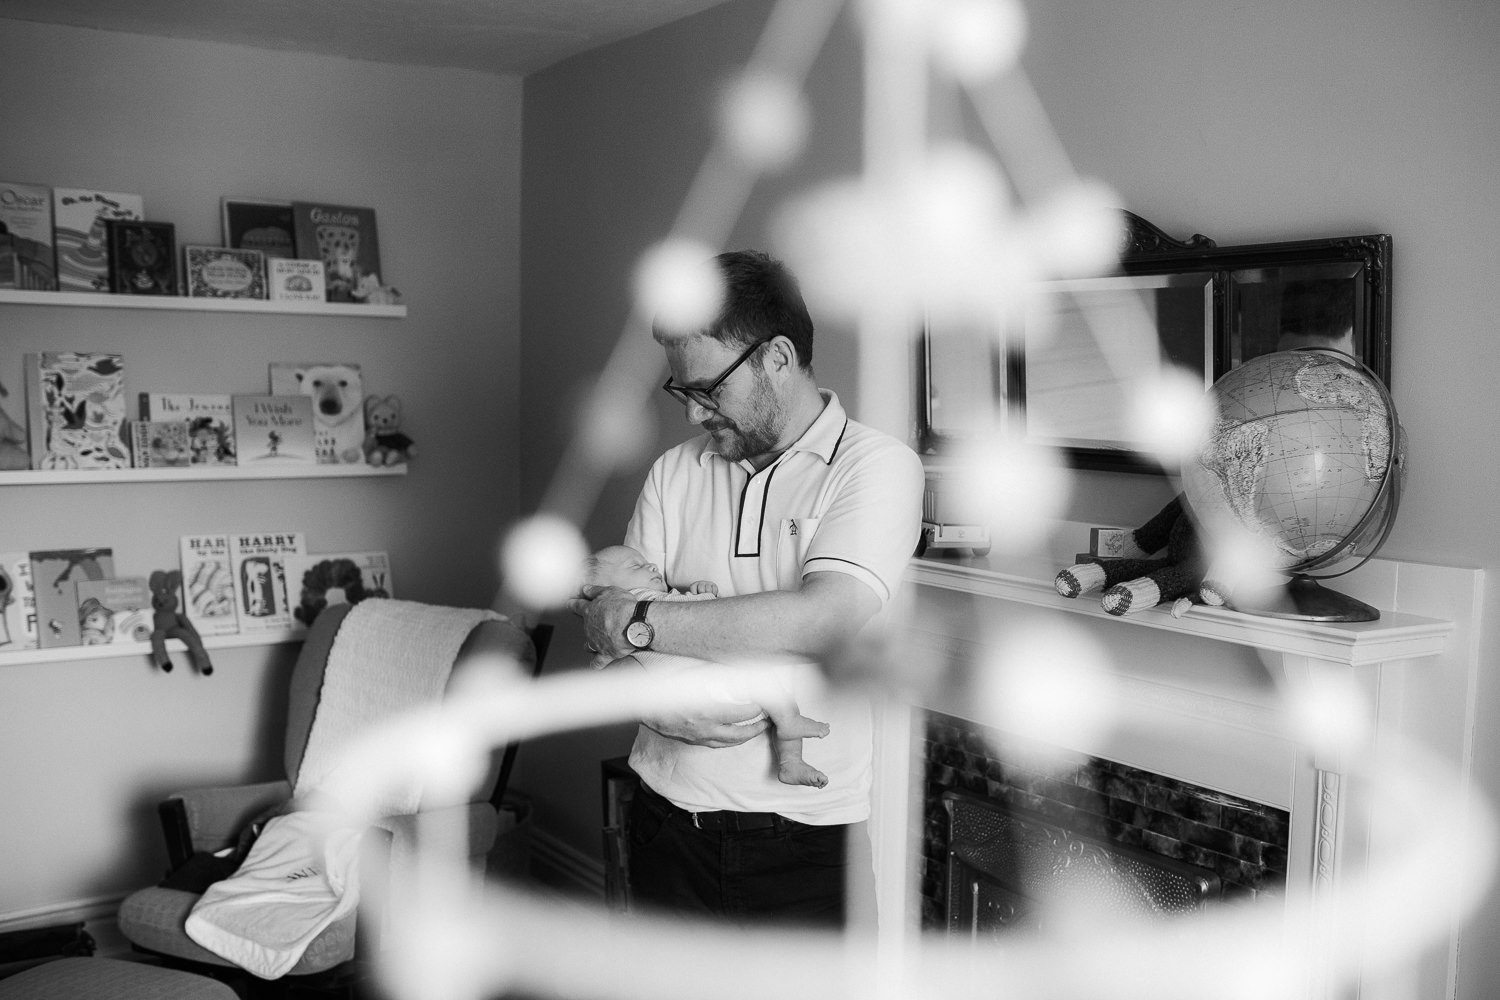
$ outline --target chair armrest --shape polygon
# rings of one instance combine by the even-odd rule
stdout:
[[[496,841],[499,823],[495,810],[486,803],[470,803],[423,811],[415,814],[386,817],[375,822],[372,826],[388,835],[391,865],[411,868],[420,845],[419,830],[427,830],[439,838],[451,833],[465,833],[466,855],[470,859],[486,857]]]
[[[247,825],[261,814],[287,801],[291,796],[291,786],[286,780],[246,785],[212,787],[173,792],[160,808],[170,855],[185,852],[181,858],[172,857],[174,866],[195,852],[211,852],[235,845],[238,837]]]

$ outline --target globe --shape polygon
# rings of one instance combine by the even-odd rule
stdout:
[[[1380,378],[1348,354],[1328,349],[1306,348],[1257,356],[1223,376],[1208,390],[1218,416],[1198,459],[1183,464],[1182,489],[1212,556],[1203,594],[1210,602],[1273,617],[1326,621],[1371,621],[1379,618],[1377,608],[1321,586],[1317,580],[1352,571],[1375,554],[1388,535],[1398,508],[1404,472],[1405,441],[1391,397]],[[1213,553],[1252,551],[1261,566],[1286,577],[1277,587],[1237,587],[1234,570],[1215,565]],[[1353,559],[1354,563],[1338,572],[1315,575]]]

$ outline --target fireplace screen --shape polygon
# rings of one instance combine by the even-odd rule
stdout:
[[[1059,906],[1097,918],[1156,921],[1198,911],[1220,894],[1220,877],[1207,869],[1124,845],[1113,844],[1073,832],[1048,820],[960,791],[946,791],[941,798],[948,817],[947,910],[949,932],[983,938],[1018,930],[1041,930],[1049,908]]]

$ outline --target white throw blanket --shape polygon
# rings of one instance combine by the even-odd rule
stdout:
[[[312,940],[331,923],[348,913],[358,902],[358,844],[364,830],[337,812],[303,809],[270,820],[233,876],[209,887],[188,918],[185,931],[195,942],[261,977],[275,979],[294,967]],[[383,599],[369,599],[353,607],[342,622],[329,653],[319,701],[295,787],[295,799],[307,801],[339,771],[343,749],[366,728],[397,713],[440,699],[454,660],[471,630],[482,621],[501,618],[491,611],[442,607]],[[385,790],[380,815],[416,813],[421,801],[421,785],[412,779]]]

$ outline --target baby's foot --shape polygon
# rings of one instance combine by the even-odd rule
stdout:
[[[777,723],[776,728],[778,736],[790,738],[824,738],[830,733],[830,725],[799,714],[783,723]]]
[[[804,785],[821,788],[827,786],[829,780],[826,774],[799,759],[780,762],[778,769],[778,777],[781,782],[792,785]]]

